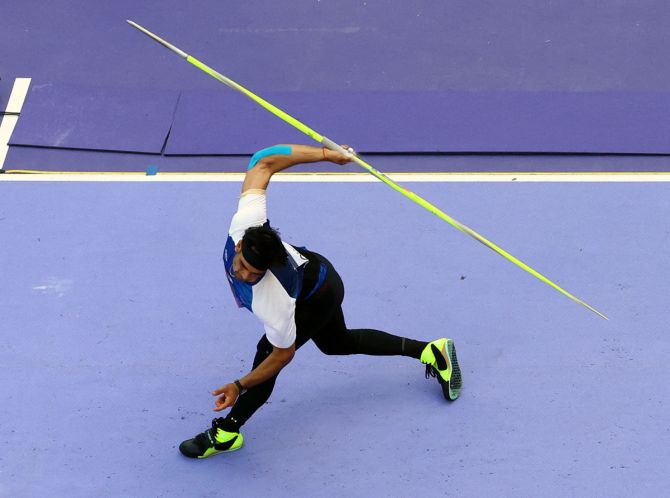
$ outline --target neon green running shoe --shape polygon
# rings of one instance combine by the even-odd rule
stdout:
[[[461,373],[458,362],[455,348],[453,340],[445,338],[430,342],[424,349],[421,356],[421,362],[426,364],[426,378],[432,377],[436,377],[442,388],[444,397],[449,401],[457,399],[460,394],[462,382]]]
[[[219,453],[235,451],[243,445],[243,437],[241,433],[237,432],[227,432],[220,427],[220,423],[224,418],[217,418],[212,421],[212,428],[207,430],[191,439],[182,442],[179,447],[180,452],[184,455],[191,458],[206,458]]]

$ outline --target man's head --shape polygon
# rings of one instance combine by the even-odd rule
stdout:
[[[257,227],[251,227],[246,230],[242,239],[236,244],[232,267],[234,276],[238,280],[250,283],[258,281],[270,267],[284,265],[288,257],[277,231],[267,225]]]

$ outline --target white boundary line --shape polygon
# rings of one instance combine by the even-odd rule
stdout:
[[[20,114],[31,83],[31,78],[16,78],[14,82],[5,112]],[[9,149],[9,143],[11,136],[18,121],[19,115],[4,115],[0,126],[0,170],[3,166]]]
[[[670,172],[642,172],[640,173],[393,173],[386,175],[396,182],[523,182],[670,182]],[[168,182],[230,182],[241,183],[244,178],[244,173],[160,173],[151,176],[139,173],[9,173],[0,175],[0,181],[37,182]],[[378,180],[367,173],[279,173],[273,177],[273,182],[324,182],[345,183],[378,182]]]

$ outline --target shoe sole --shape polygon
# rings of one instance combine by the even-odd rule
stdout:
[[[442,389],[444,398],[448,401],[453,401],[459,397],[461,385],[461,372],[459,367],[453,340],[449,339],[443,339],[444,341],[440,347],[435,343],[431,344],[435,363],[437,368],[433,367],[433,370]],[[445,379],[440,372],[448,371],[449,378]]]
[[[449,339],[446,344],[447,352],[451,364],[452,370],[450,380],[446,382],[446,389],[443,388],[444,394],[450,401],[454,401],[459,397],[462,385],[462,378],[457,356],[455,345],[451,339]]]
[[[194,458],[201,459],[209,458],[220,454],[225,453],[229,453],[237,451],[241,449],[242,445],[238,447],[233,449],[217,451],[213,452],[206,456],[198,456]]]

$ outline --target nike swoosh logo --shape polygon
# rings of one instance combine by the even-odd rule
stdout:
[[[449,365],[444,354],[433,344],[431,347],[433,353],[435,357],[436,361],[437,368],[441,371],[443,371],[447,369]]]
[[[219,451],[225,451],[231,448],[238,438],[240,436],[235,436],[235,437],[224,443],[216,443],[214,446],[215,449]]]

